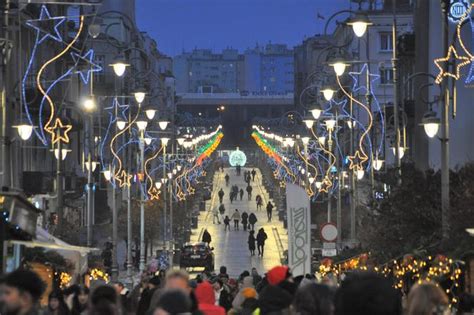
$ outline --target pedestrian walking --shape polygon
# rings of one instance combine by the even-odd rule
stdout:
[[[208,244],[209,246],[212,239],[210,233],[205,229],[202,236],[202,242],[204,242]]]
[[[243,226],[243,230],[246,231],[247,231],[248,221],[248,214],[244,211],[241,215],[241,221]]]
[[[240,196],[240,200],[242,201],[244,193],[244,190],[241,188],[239,192]]]
[[[48,297],[48,305],[46,310],[43,315],[69,315],[70,313],[68,308],[64,300],[63,295],[60,291],[55,290],[50,293]]]
[[[235,186],[232,186],[232,190],[234,193],[236,197],[239,192],[239,189],[237,185],[233,185]]]
[[[254,230],[255,230],[255,224],[258,220],[255,214],[254,213],[250,213],[248,220],[249,222],[249,229]]]
[[[89,294],[90,292],[88,287],[83,286],[79,286],[73,297],[72,304],[71,314],[74,315],[79,315],[87,313],[88,306]]]
[[[252,169],[251,173],[252,177],[252,181],[255,181],[256,171],[255,169]]]
[[[246,188],[246,190],[248,194],[248,198],[249,202],[251,200],[252,192],[253,189],[251,185],[248,185]]]
[[[232,218],[234,222],[234,230],[239,230],[239,223],[241,219],[241,215],[238,210],[239,209],[235,209],[235,211],[232,215]]]
[[[229,194],[230,203],[232,204],[235,197],[235,195],[234,191],[231,191]]]
[[[267,212],[268,222],[270,222],[272,218],[272,211],[274,207],[272,203],[269,200],[268,203],[266,207]]]
[[[261,210],[261,209],[263,205],[263,197],[262,199],[261,195],[257,195],[256,198],[256,200],[257,210]]]
[[[238,165],[236,167],[236,175],[239,176],[240,176],[241,172],[241,167],[242,166]]]
[[[213,224],[216,224],[215,220],[216,221],[217,219],[217,223],[220,224],[221,224],[219,216],[220,212],[219,213],[220,206],[215,206],[213,210]]]
[[[254,230],[252,230],[249,232],[248,241],[248,246],[251,256],[254,256],[255,254],[255,244],[256,240],[254,234]]]
[[[36,273],[28,270],[16,270],[5,276],[2,280],[2,294],[0,298],[0,303],[2,306],[2,314],[22,314],[35,315],[40,314],[40,308],[39,301],[46,287],[45,283],[41,279]]]
[[[224,204],[220,204],[219,208],[219,212],[221,216],[222,220],[223,221],[224,221],[225,215],[225,209],[226,211]]]
[[[219,200],[222,205],[223,202],[223,198],[225,194],[222,188],[221,188],[218,193]]]
[[[229,230],[230,232],[230,218],[226,215],[224,219],[224,223],[225,225],[224,224],[225,231]]]
[[[263,257],[264,251],[265,242],[268,237],[264,230],[264,228],[260,228],[258,233],[257,234],[256,238],[258,251],[258,255],[262,257]]]
[[[226,188],[229,184],[230,176],[227,174],[225,176]]]

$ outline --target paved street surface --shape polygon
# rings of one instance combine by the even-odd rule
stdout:
[[[215,268],[218,272],[220,266],[227,266],[228,272],[231,276],[237,276],[244,270],[249,270],[253,267],[256,267],[259,273],[263,273],[272,267],[281,263],[281,259],[283,256],[283,251],[287,249],[287,233],[283,226],[283,222],[279,221],[276,207],[273,211],[273,218],[271,222],[267,222],[266,206],[269,196],[262,184],[262,176],[258,168],[254,183],[250,181],[253,188],[251,201],[249,201],[245,190],[246,186],[243,176],[244,172],[251,169],[242,168],[240,176],[236,176],[235,168],[225,168],[223,172],[216,172],[213,181],[213,193],[211,199],[206,202],[206,211],[202,212],[198,219],[198,228],[192,231],[191,242],[196,242],[201,240],[202,233],[204,229],[208,230],[212,237],[211,247],[214,247],[215,259]],[[256,214],[258,221],[255,226],[255,236],[260,228],[263,227],[268,236],[265,245],[264,257],[259,257],[257,249],[255,256],[251,257],[248,248],[247,240],[248,236],[248,231],[243,231],[242,224],[240,224],[240,231],[234,231],[233,226],[233,222],[230,223],[231,231],[224,231],[224,223],[218,224],[213,224],[212,220],[213,218],[212,209],[219,204],[218,191],[222,187],[225,193],[223,201],[226,209],[226,215],[230,216],[237,208],[241,214],[245,210],[249,215],[251,211]],[[241,202],[239,197],[230,204],[229,194],[231,186],[236,184],[239,188],[243,188],[245,193]],[[262,210],[256,212],[256,203],[255,198],[258,193],[263,197],[263,205]],[[228,173],[230,177],[229,186],[226,188],[224,175]]]

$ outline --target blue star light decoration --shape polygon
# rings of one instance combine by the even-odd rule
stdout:
[[[25,24],[33,28],[37,31],[37,39],[38,37],[37,43],[39,44],[49,38],[54,40],[58,42],[62,42],[62,38],[58,28],[62,24],[63,24],[66,19],[67,18],[63,16],[53,17],[52,18],[47,8],[43,5],[41,8],[39,19],[35,20],[28,20]]]
[[[129,105],[126,104],[122,105],[119,102],[117,98],[114,98],[111,106],[104,108],[105,110],[109,112],[110,118],[110,122],[112,123],[116,121],[119,115],[121,115],[123,119],[127,121],[128,120],[127,115],[126,115],[129,108]]]
[[[75,73],[79,74],[84,84],[88,84],[90,79],[91,73],[95,72],[99,72],[103,70],[101,66],[93,61],[94,57],[94,52],[92,48],[83,55],[81,55],[75,52],[71,52],[71,55],[75,63]]]
[[[365,63],[360,71],[361,72],[349,72],[349,74],[353,79],[354,81],[352,89],[354,93],[356,93],[360,91],[360,93],[367,93],[367,76],[369,77],[370,83],[370,93],[372,93],[373,95],[372,88],[374,86],[374,82],[380,78],[380,75],[376,74],[373,74],[369,72],[368,65],[369,64]],[[362,75],[362,80],[361,78]]]

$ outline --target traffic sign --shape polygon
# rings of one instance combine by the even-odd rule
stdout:
[[[335,249],[323,249],[322,252],[322,256],[325,257],[333,257],[337,255],[337,249],[333,248]]]
[[[322,240],[328,242],[332,242],[336,240],[337,238],[338,233],[336,225],[332,223],[326,223],[321,227],[320,234]]]

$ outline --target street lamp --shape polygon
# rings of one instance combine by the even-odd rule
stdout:
[[[161,138],[161,142],[163,146],[167,146],[168,143],[170,139],[171,138],[163,137]]]
[[[343,75],[348,64],[342,58],[338,57],[334,58],[333,58],[329,64],[331,66],[332,66],[336,75],[339,76]]]
[[[117,126],[119,130],[123,130],[125,127],[127,122],[124,120],[120,118],[118,118],[116,122]]]
[[[169,122],[165,120],[162,120],[158,122],[158,124],[161,130],[165,130],[167,127]]]
[[[137,121],[136,122],[137,126],[140,131],[144,131],[146,128],[148,124],[148,122],[146,120],[142,119]]]
[[[353,31],[356,36],[360,37],[364,36],[368,26],[372,24],[366,15],[362,14],[359,13],[346,24],[352,26]]]
[[[316,102],[318,101],[314,101],[312,106],[310,110],[309,110],[313,117],[313,118],[317,120],[321,116],[322,110],[321,106]]]
[[[157,111],[158,110],[152,109],[151,108],[146,110],[145,109],[145,113],[148,119],[151,120],[154,118]]]
[[[325,123],[326,129],[327,127],[328,131],[330,131],[334,130],[335,127],[337,122],[333,117],[330,117],[324,121]]]
[[[84,164],[87,170],[88,171],[92,170],[90,171],[94,172],[96,168],[99,163],[95,161],[89,162],[90,161],[85,161]],[[92,164],[92,168],[91,166]]]
[[[310,138],[311,137],[304,136],[306,137],[301,137],[301,138],[303,145],[308,145]]]
[[[399,159],[402,159],[405,153],[405,148],[403,147],[398,147],[398,153]],[[392,151],[395,156],[397,155],[397,151],[395,146],[394,146],[390,148],[392,149]]]
[[[322,92],[324,97],[326,101],[330,101],[333,97],[335,92],[335,90],[330,87],[325,87],[320,91]]]
[[[97,106],[96,107],[96,103],[94,98],[91,94],[91,96],[89,96],[84,100],[83,105],[84,109],[88,112],[91,112],[95,110]]]
[[[144,100],[146,95],[146,91],[142,88],[138,88],[133,94],[135,99],[138,104],[141,104]]]
[[[68,153],[72,151],[73,150],[68,149],[64,149],[58,150],[60,149],[56,148],[52,150],[54,153],[54,155],[57,160],[60,159],[60,154],[61,156],[61,160],[65,160],[66,157]]]
[[[311,114],[311,116],[307,115],[303,118],[302,122],[303,121],[308,129],[312,128],[314,124],[315,120],[315,118],[314,120]]]
[[[373,164],[373,168],[377,171],[378,171],[382,168],[384,161],[385,160],[379,159],[377,156],[375,160],[374,158]]]
[[[31,125],[23,124],[19,124],[21,125],[14,126],[12,127],[16,128],[19,135],[21,139],[26,141],[27,140],[31,137],[33,130],[34,127]]]
[[[180,138],[177,138],[177,141],[179,145],[183,145],[185,140],[186,139],[182,137],[178,137]]]
[[[160,189],[162,185],[162,183],[158,181],[156,182],[155,183],[155,187],[158,189]]]
[[[104,178],[108,181],[110,181],[112,173],[111,175],[111,173],[110,169],[105,170],[103,172]]]
[[[121,56],[118,56],[110,65],[113,69],[116,76],[120,77],[124,75],[127,66],[131,66],[124,60],[126,59]]]
[[[363,179],[364,175],[365,175],[365,171],[362,169],[358,169],[357,172],[357,179],[359,180]]]
[[[326,137],[327,136],[321,136],[319,137],[318,138],[318,142],[323,146],[325,145]]]
[[[422,120],[421,124],[424,128],[425,132],[429,138],[433,138],[438,132],[440,125],[440,119],[436,117],[436,113],[432,111],[427,111],[429,112],[426,112]]]

